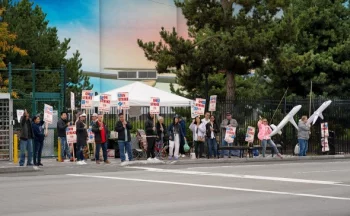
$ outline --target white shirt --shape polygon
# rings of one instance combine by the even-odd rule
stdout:
[[[205,123],[205,125],[210,122],[210,119],[208,119],[208,120],[204,118],[200,121],[203,123]]]

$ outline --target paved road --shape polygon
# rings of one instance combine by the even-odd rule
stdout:
[[[37,172],[29,174],[14,174],[0,175],[0,215],[4,216],[31,215],[35,216],[48,215],[85,215],[138,215],[187,215],[191,216],[202,215],[252,215],[267,216],[296,215],[300,216],[307,215],[329,215],[346,216],[350,215],[350,160],[337,160],[333,161],[272,163],[180,165],[158,165],[123,167],[112,165],[106,165],[102,168],[92,164],[83,168],[74,168],[70,171],[54,173]]]

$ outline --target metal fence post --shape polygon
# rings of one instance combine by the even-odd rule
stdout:
[[[63,65],[61,65],[60,76],[61,92],[61,96],[60,100],[61,106],[59,109],[59,113],[63,110],[67,110],[65,109],[66,99],[65,95],[66,83],[66,76],[65,69]]]
[[[12,65],[11,61],[8,65],[8,80],[9,82],[8,87],[9,85],[8,90],[8,91],[10,94],[11,96],[12,94]]]
[[[36,115],[37,111],[36,113],[36,98],[35,94],[36,90],[35,85],[36,87],[36,78],[35,63],[33,63],[32,66],[32,114]]]

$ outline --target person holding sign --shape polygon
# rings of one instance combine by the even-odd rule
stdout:
[[[282,159],[283,159],[282,155],[279,152],[275,144],[272,140],[270,136],[270,135],[272,131],[270,127],[266,118],[261,118],[260,116],[261,119],[259,120],[257,125],[258,125],[259,130],[258,137],[260,141],[261,139],[262,145],[262,154],[264,158],[265,156],[266,148],[267,144],[268,144],[273,147],[275,153],[277,153],[277,156]]]
[[[229,142],[228,144],[226,140],[225,139],[226,131],[227,127],[238,127],[238,124],[236,120],[232,118],[232,116],[230,112],[226,112],[226,119],[223,120],[220,127],[221,127],[223,133],[222,146],[228,146]],[[231,150],[221,150],[221,157],[224,157],[224,155],[227,155],[228,152],[228,157],[231,157]]]
[[[25,154],[27,150],[28,155],[27,166],[33,166],[32,162],[33,150],[32,141],[34,137],[31,120],[29,116],[29,113],[25,110],[20,122],[21,127],[20,140],[20,159],[19,164],[20,166],[24,166],[25,160]]]
[[[121,113],[119,115],[119,120],[116,124],[115,129],[118,133],[118,143],[120,154],[121,163],[122,161],[123,163],[126,159],[125,155],[125,151],[127,152],[129,161],[132,161],[133,159],[132,148],[130,141],[131,141],[131,136],[130,131],[132,128],[132,127],[131,123],[125,120],[124,115],[125,114]]]
[[[39,116],[34,116],[33,119],[32,126],[34,134],[34,148],[33,161],[35,166],[43,166],[43,164],[41,162],[41,158],[43,146],[44,139],[47,134],[44,134],[43,126],[44,122],[45,121],[41,121]]]
[[[67,119],[67,113],[65,112],[61,112],[61,117],[57,122],[57,130],[58,138],[60,139],[61,149],[61,162],[64,162],[65,154],[69,158],[72,163],[74,159],[71,156],[70,150],[67,141],[66,132],[67,128],[70,124]]]
[[[79,116],[79,120],[76,122],[76,126],[77,144],[77,152],[76,156],[78,160],[77,164],[80,165],[85,165],[86,163],[84,160],[83,149],[87,144],[88,137],[86,121],[86,114],[84,113]]]
[[[202,155],[204,151],[204,144],[205,140],[206,126],[205,122],[201,122],[200,116],[196,116],[195,118],[189,127],[192,132],[193,136],[193,141],[195,145],[195,151],[196,157],[197,159],[201,158],[205,158]]]
[[[108,161],[107,152],[107,146],[108,134],[108,130],[104,122],[103,121],[103,114],[99,114],[98,116],[98,120],[92,125],[92,130],[95,136],[96,149],[95,154],[96,164],[100,164],[99,156],[100,154],[100,150],[102,146],[102,148],[104,163],[109,164],[111,163]]]
[[[217,134],[219,131],[219,127],[215,120],[215,116],[211,115],[210,117],[210,121],[206,124],[206,135],[208,146],[209,152],[209,158],[213,156],[213,154],[215,159],[217,156],[217,144],[216,140]]]

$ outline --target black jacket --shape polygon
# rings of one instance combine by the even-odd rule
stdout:
[[[99,130],[100,124],[100,122],[94,122],[92,125],[92,131],[94,134],[95,135],[94,138],[96,144],[103,144],[102,141],[101,135],[101,131]],[[109,133],[108,128],[107,128],[105,123],[104,122],[102,123],[105,129],[105,140],[107,143],[108,139],[108,135]]]
[[[37,141],[41,142],[44,141],[45,135],[44,136],[44,131],[42,127],[42,126],[44,123],[44,121],[41,121],[37,124],[36,125],[33,121],[32,125],[34,136],[34,140]]]
[[[153,130],[153,127],[155,127],[154,124],[153,120],[154,121],[151,117],[149,113],[147,117],[148,117],[148,118],[146,122],[145,123],[145,132],[147,136],[149,136],[156,135],[156,131]]]
[[[206,124],[206,136],[207,138],[211,138],[211,133],[210,126],[211,128],[211,124],[210,122]],[[219,127],[217,123],[215,121],[213,125],[214,131],[214,135],[216,139],[217,136],[218,131],[219,133]]]
[[[160,140],[161,138],[162,131],[159,129],[161,129],[161,125],[158,121],[156,124],[157,135]],[[164,137],[162,138],[164,138],[167,133],[167,129],[165,125],[164,124],[163,122],[162,125],[163,129],[163,133]],[[161,140],[163,141],[165,140]]]
[[[174,123],[170,124],[167,131],[168,131],[169,139],[169,140],[174,141],[174,127],[178,127],[180,139],[181,142],[182,138],[183,140],[185,136],[184,134],[180,123],[179,123],[175,125],[173,124]]]
[[[68,126],[67,125],[68,121],[66,120],[62,120],[64,119],[60,118],[57,123],[57,131],[58,137],[66,137],[66,130]]]
[[[87,130],[85,127],[84,129],[85,125],[81,120],[80,120],[76,122],[76,127],[77,143],[79,145],[85,145],[87,144],[87,140],[88,136]]]
[[[25,116],[22,116],[20,122],[21,128],[20,139],[24,140],[33,139],[34,137],[34,135],[32,127],[32,122],[30,118],[27,121]]]
[[[116,124],[115,128],[115,131],[119,132],[118,133],[118,140],[123,141],[125,141],[125,127],[124,129],[123,125],[121,121],[118,121]],[[131,136],[130,131],[132,128],[132,127],[131,123],[127,121],[126,127],[127,131],[127,141],[130,142],[131,140]]]

